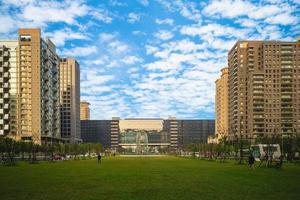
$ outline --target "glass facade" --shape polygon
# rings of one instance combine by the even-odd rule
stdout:
[[[126,119],[124,120],[120,120],[119,123],[120,130],[119,135],[119,150],[123,152],[130,153],[144,154],[147,153],[157,153],[164,148],[168,148],[169,144],[169,136],[168,132],[164,128],[164,119]]]

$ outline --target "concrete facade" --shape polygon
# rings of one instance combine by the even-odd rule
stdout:
[[[48,39],[45,40],[41,38],[41,29],[19,29],[20,69],[20,125],[20,134],[23,139],[32,141],[38,144],[50,142],[60,139],[60,120],[59,97],[59,58],[56,52],[55,45]]]
[[[227,138],[228,136],[228,121],[229,123],[228,116],[228,109],[229,105],[228,100],[228,68],[224,68],[222,69],[221,70],[221,74],[220,78],[215,81],[216,88],[215,101],[215,137],[218,141],[222,138]]]
[[[78,62],[73,58],[60,58],[60,92],[61,126],[61,135],[64,140],[68,143],[76,143],[81,142],[80,125],[80,68]]]
[[[237,138],[243,138],[248,139],[267,136],[271,137],[276,135],[279,136],[296,134],[300,132],[300,41],[293,42],[271,41],[238,41],[230,51],[228,55],[229,77],[229,131],[231,139]]]
[[[82,101],[81,103],[80,101],[80,120],[90,120],[90,107],[89,109],[90,103],[86,101]]]
[[[19,140],[31,141],[37,144],[60,141],[60,120],[59,97],[59,60],[55,46],[49,39],[45,40],[41,38],[41,33],[40,29],[19,29],[18,39],[13,41],[0,40],[1,51],[3,56],[0,56],[0,84],[2,83],[0,89],[2,93],[0,96],[0,104],[3,103],[0,107],[3,107],[3,117],[0,113],[0,134]],[[2,121],[3,118],[3,130],[1,125]]]

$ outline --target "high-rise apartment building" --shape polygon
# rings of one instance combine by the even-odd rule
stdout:
[[[86,101],[82,101],[81,103],[80,101],[80,120],[90,120],[90,109],[89,107],[90,103]]]
[[[66,142],[71,143],[76,143],[81,141],[80,132],[80,68],[78,62],[73,58],[61,58],[60,61],[60,98],[61,120],[61,134],[62,138],[66,140]]]
[[[59,86],[59,73],[58,69],[59,61],[56,51],[55,45],[48,39],[45,40],[41,38],[41,33],[40,29],[19,29],[19,40],[11,41],[0,41],[0,115],[0,134],[19,140],[20,139],[31,141],[38,144],[45,142],[54,142],[60,139]]]
[[[286,135],[300,133],[300,40],[294,42],[272,41],[238,41],[230,51],[228,55],[229,77],[229,132],[232,139],[235,137],[248,138],[277,135]]]
[[[228,137],[228,68],[225,68],[221,69],[221,77],[215,81],[216,88],[215,101],[215,138],[219,140],[219,139],[223,138]]]
[[[18,57],[19,54],[18,49],[18,40],[12,41],[0,41],[0,135],[5,135],[12,138],[19,139],[18,130],[18,119],[19,115],[18,108],[19,107],[18,102],[18,86],[19,82]]]
[[[60,120],[59,97],[59,58],[57,54],[55,45],[48,39],[45,40],[41,38],[41,33],[40,29],[19,29],[19,51],[20,59],[19,63],[20,75],[20,134],[23,139],[27,139],[39,144],[43,142],[52,142],[60,139]]]

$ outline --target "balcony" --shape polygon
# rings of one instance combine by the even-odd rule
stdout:
[[[10,77],[9,72],[5,72],[3,75],[3,77],[8,78]]]
[[[253,91],[254,94],[260,96],[260,94],[264,94],[264,90],[257,90],[257,89]]]
[[[282,87],[281,92],[284,93],[292,93],[293,91],[291,87]]]
[[[253,83],[254,85],[259,84],[264,84],[264,81],[255,81],[257,80],[253,81]]]
[[[4,62],[2,66],[5,67],[9,67],[9,62]]]
[[[7,88],[5,89],[9,88],[9,83],[4,83],[3,88]]]
[[[280,83],[282,83],[282,85],[292,84],[292,80],[284,80]]]
[[[281,64],[292,64],[294,62],[290,60],[283,60],[282,59]]]
[[[10,51],[6,51],[3,53],[3,57],[8,57],[10,55],[9,52]]]
[[[7,119],[5,120],[9,119],[9,114],[5,114],[4,117],[4,119]]]
[[[281,50],[286,49],[284,50],[289,50],[293,48],[293,45],[286,44],[282,44],[284,45],[281,45]]]
[[[294,52],[290,50],[281,50],[281,54],[288,55],[292,54]]]
[[[292,97],[292,95],[283,95],[282,94],[281,99],[291,99]]]
[[[260,119],[255,119],[253,123],[254,124],[264,124],[265,123],[263,118],[258,118]]]
[[[283,75],[282,74],[281,79],[291,79],[293,77],[290,75]]]
[[[291,65],[283,65],[285,66],[281,66],[281,71],[285,71],[285,70],[289,71],[294,67]]]
[[[263,98],[264,100],[264,96],[262,95],[260,96],[253,96],[253,100],[254,102],[258,102],[258,100],[262,100],[260,101],[261,103]]]
[[[9,125],[4,125],[4,130],[9,130]]]
[[[8,99],[9,98],[9,94],[8,93],[4,93],[4,99]]]
[[[293,113],[282,113],[281,118],[282,119],[293,119]]]
[[[264,116],[262,115],[254,115],[253,118],[256,119],[264,119]]]
[[[5,103],[7,104],[4,104],[4,109],[9,109],[9,104]]]
[[[253,109],[256,110],[261,111],[259,110],[264,110],[264,106],[254,106]]]

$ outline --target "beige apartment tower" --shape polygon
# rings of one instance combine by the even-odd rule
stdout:
[[[41,33],[40,29],[19,29],[19,68],[20,72],[19,93],[20,98],[19,119],[19,133],[22,139],[32,141],[37,144],[55,142],[60,139],[60,120],[59,97],[59,59],[57,54],[55,45],[48,39],[45,40],[41,38]]]
[[[80,101],[80,120],[90,120],[90,109],[89,107],[90,103],[86,101],[82,101],[81,103]]]
[[[228,67],[221,69],[221,77],[215,81],[216,88],[215,101],[215,138],[218,140],[224,138],[224,139],[228,137],[228,106],[229,108],[228,99]]]
[[[258,137],[280,135],[278,136],[300,133],[300,41],[293,42],[271,41],[238,41],[230,51],[228,55],[229,77],[229,132],[232,139],[237,137],[242,138],[254,138]]]
[[[60,92],[61,126],[61,135],[64,140],[68,143],[76,143],[81,142],[80,127],[80,68],[78,62],[73,58],[61,58],[60,61]]]

